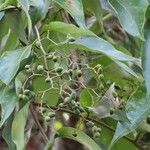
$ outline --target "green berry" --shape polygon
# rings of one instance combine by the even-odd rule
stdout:
[[[64,100],[64,104],[66,104],[70,102],[70,97],[66,97]]]
[[[54,62],[57,62],[58,58],[57,56],[53,56],[53,58],[52,58]]]
[[[60,73],[64,70],[63,69],[62,67],[58,67],[57,69],[56,67],[56,72],[59,73]]]
[[[31,99],[32,98],[36,97],[35,96],[35,92],[31,91],[30,92]]]
[[[98,74],[100,74],[104,71],[103,70],[100,66],[100,68],[98,68]]]
[[[56,116],[57,115],[53,112],[49,112],[48,115],[51,119],[52,118]]]
[[[45,120],[48,122],[52,119],[48,116],[45,116]]]
[[[103,130],[101,128],[97,128],[97,132],[101,132]]]
[[[100,73],[99,78],[101,81],[104,81],[104,76],[105,75],[101,74]]]
[[[93,127],[94,125],[95,124],[91,121],[89,121],[85,124],[89,127]]]
[[[53,57],[52,53],[51,55],[50,53],[47,57],[48,59],[52,59]]]
[[[75,101],[71,101],[72,106],[76,106],[76,102]]]
[[[80,114],[80,110],[78,109],[77,108],[74,112],[77,114]]]
[[[121,90],[121,86],[119,84],[115,84],[115,89],[120,90]]]
[[[99,131],[98,133],[97,131],[94,135],[94,138],[98,138],[100,135]]]
[[[45,80],[46,83],[50,83],[51,82],[51,78],[49,77],[48,76]]]
[[[93,113],[93,109],[90,107],[89,106],[88,111],[89,113]]]
[[[114,108],[110,108],[110,115],[113,115],[115,110]]]
[[[37,41],[36,44],[36,45],[39,49],[40,45],[40,41]]]
[[[80,105],[79,109],[82,114],[84,111],[85,111],[83,107],[81,106]]]
[[[38,71],[44,71],[44,66],[42,65],[38,65],[37,68]]]
[[[81,77],[83,73],[81,72],[83,71],[79,70],[77,72],[77,76],[80,77]]]
[[[114,91],[113,94],[114,97],[116,98],[118,94]]]
[[[97,132],[98,130],[99,129],[95,126],[92,127],[92,132]]]
[[[32,73],[32,69],[30,68],[25,71],[28,73]]]
[[[77,68],[77,64],[73,64],[73,70],[77,70],[78,66]]]
[[[25,69],[30,69],[30,65],[25,65]]]
[[[75,100],[77,97],[77,96],[76,92],[72,92],[70,96],[70,98]]]
[[[20,101],[22,98],[23,100],[23,95],[21,94],[20,93],[18,97]]]
[[[29,97],[25,95],[22,95],[22,99],[25,101],[28,101],[29,99]]]
[[[30,92],[30,90],[26,89],[26,91],[25,89],[23,93],[26,95],[28,95]]]
[[[47,109],[46,108],[42,108],[41,111],[43,114],[47,112]]]
[[[63,108],[66,106],[62,103],[61,102],[58,106],[58,107]]]

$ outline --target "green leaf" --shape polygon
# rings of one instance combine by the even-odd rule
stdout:
[[[76,26],[72,24],[68,24],[63,22],[56,21],[54,22],[50,22],[50,23],[43,26],[42,30],[43,32],[49,30],[49,31],[53,31],[61,33],[66,35],[69,34],[74,37],[78,37],[82,35],[88,35],[95,34],[91,32],[91,31],[76,27]]]
[[[55,2],[61,6],[63,8],[71,15],[78,25],[82,28],[86,28],[84,14],[82,2],[81,0],[54,0],[54,2]]]
[[[150,97],[147,93],[145,85],[141,85],[143,86],[140,86],[130,99],[128,101],[126,105],[126,108],[127,116],[130,121],[131,122],[119,122],[117,126],[116,131],[112,140],[110,147],[115,143],[121,138],[124,136],[125,136],[136,129],[145,118],[146,118],[150,111],[150,100],[149,102]]]
[[[8,118],[13,111],[16,105],[17,101],[17,97],[15,93],[14,89],[11,89],[5,88],[2,92],[0,96],[1,100],[1,108],[2,110],[1,117],[0,128]]]
[[[25,59],[29,57],[31,50],[31,45],[26,47],[25,47],[12,51],[7,52],[3,55],[1,56],[0,61],[0,80],[1,80],[6,84],[8,85],[14,77],[16,74],[19,68],[21,62]]]
[[[116,13],[116,14],[118,17],[121,24],[126,31],[130,34],[134,36],[136,36],[143,40],[144,40],[143,31],[143,29],[145,21],[145,15],[148,5],[148,4],[147,0],[114,0],[109,0],[109,2],[112,7]]]
[[[27,17],[28,21],[28,36],[30,37],[31,32],[32,28],[32,23],[29,13],[29,1],[27,0],[17,0],[18,2],[22,7],[22,8],[24,11]]]
[[[12,133],[12,139],[15,144],[16,144],[17,150],[23,150],[25,146],[25,142],[24,131],[26,123],[26,122],[28,115],[28,110],[30,102],[29,102],[27,103],[26,103],[24,107],[17,113],[13,121],[12,126],[11,135]]]
[[[145,31],[145,39],[146,39],[143,47],[142,56],[142,60],[143,74],[145,81],[145,82],[147,89],[149,95],[150,89],[150,76],[149,78],[150,72],[150,66],[149,68],[150,60],[150,49],[149,51],[150,47],[150,26],[149,24],[150,22],[147,22],[147,23]]]
[[[80,96],[80,101],[81,105],[86,106],[91,106],[93,103],[92,96],[90,95],[90,91],[89,93],[87,89],[85,89],[81,91]]]
[[[1,3],[0,1],[0,11],[1,11],[7,7],[8,6],[14,4],[16,4],[16,0],[7,0]]]
[[[8,120],[3,130],[3,131],[2,135],[8,146],[8,150],[15,150],[15,145],[12,140],[11,135],[11,130],[13,119],[13,115],[11,115]]]
[[[5,16],[7,22],[9,26],[13,33],[15,33],[20,39],[22,41],[26,44],[29,42],[27,41],[25,32],[22,18],[21,13],[18,11],[10,11],[6,13]]]
[[[87,36],[83,36],[80,38],[79,38],[73,42],[69,42],[69,45],[72,46],[86,50],[88,50],[94,52],[99,52],[106,55],[112,59],[114,60],[125,61],[133,61],[136,59],[132,57],[123,53],[123,52],[116,50],[111,44],[95,35],[89,35]]]
[[[58,130],[58,132],[60,137],[62,138],[66,138],[74,140],[82,144],[88,148],[90,150],[101,150],[101,148],[94,142],[96,141],[93,141],[90,137],[80,130],[74,128],[68,127],[64,127]]]

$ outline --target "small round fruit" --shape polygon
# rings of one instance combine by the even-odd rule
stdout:
[[[56,67],[56,72],[59,73],[60,73],[64,70],[63,69],[62,67],[58,67],[57,69]]]
[[[101,128],[97,128],[97,131],[100,132],[103,130]]]
[[[110,108],[110,115],[113,115],[115,110],[114,108]]]
[[[42,108],[41,112],[43,113],[43,114],[47,112],[47,109],[46,108]]]
[[[98,130],[99,129],[95,126],[92,127],[92,132],[97,132]]]
[[[77,64],[73,64],[73,70],[77,70],[78,66],[77,68]]]
[[[28,95],[30,92],[30,90],[26,89],[26,91],[25,89],[23,93],[26,95]]]
[[[104,76],[105,75],[101,74],[100,73],[99,78],[101,81],[104,81]]]
[[[80,110],[78,109],[76,109],[75,112],[76,114],[80,114]]]
[[[68,72],[71,77],[73,74],[73,70],[71,69],[69,69]]]
[[[30,65],[25,65],[25,69],[30,69]]]
[[[40,41],[37,41],[36,44],[36,45],[39,49],[40,45]]]
[[[54,62],[57,62],[58,58],[57,56],[53,56],[53,58],[52,58]]]
[[[28,73],[32,73],[32,69],[30,68],[25,71]]]
[[[24,101],[28,101],[29,99],[29,97],[25,95],[23,95],[22,98]]]
[[[64,104],[65,104],[69,103],[71,99],[69,98],[71,97],[66,97],[64,100]]]
[[[44,66],[42,65],[38,65],[37,68],[38,71],[44,71]]]
[[[70,96],[70,98],[75,100],[77,97],[77,96],[76,92],[72,92]]]
[[[45,120],[48,122],[52,119],[48,116],[45,116]]]
[[[94,125],[95,124],[91,121],[89,121],[85,124],[89,127],[93,127]]]
[[[77,76],[80,77],[81,77],[83,73],[81,72],[83,71],[79,70],[77,72]]]
[[[22,98],[23,100],[23,95],[21,94],[20,93],[18,97],[20,101]]]
[[[118,94],[114,91],[113,94],[114,97],[116,98]]]
[[[51,82],[51,78],[49,77],[48,76],[45,80],[46,83],[50,83]]]
[[[94,135],[94,138],[98,138],[100,135],[99,131],[98,133],[97,131]]]
[[[57,115],[53,112],[49,112],[48,115],[51,119],[52,118],[56,116]]]
[[[52,53],[51,55],[50,53],[47,57],[48,59],[52,59],[53,57]]]
[[[66,106],[62,103],[61,102],[58,106],[58,107],[63,108]]]

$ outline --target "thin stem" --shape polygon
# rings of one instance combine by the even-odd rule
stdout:
[[[115,132],[115,129],[106,124],[100,120],[93,118],[92,118],[89,116],[84,116],[80,114],[78,114],[79,117],[87,121],[87,120],[90,121],[91,121],[100,125],[106,128],[111,131]],[[41,104],[42,106],[42,107],[49,108],[53,109],[52,110],[64,112],[75,115],[78,115],[76,114],[72,111],[68,109],[63,108],[59,108],[55,106],[50,106],[46,104],[42,104],[38,103],[34,101],[33,102],[32,101],[33,105],[35,105],[39,107],[41,107]],[[140,145],[134,140],[133,140],[130,138],[126,136],[124,136],[124,138],[134,145],[141,150],[144,150],[144,148]]]
[[[44,130],[39,122],[36,112],[35,113],[32,103],[30,106],[30,111],[34,120],[40,131],[43,138],[45,144],[47,144],[48,140],[47,136],[46,135]]]

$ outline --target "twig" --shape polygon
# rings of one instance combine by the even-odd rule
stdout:
[[[30,111],[35,122],[39,129],[41,133],[45,144],[47,144],[48,140],[47,136],[46,135],[44,130],[39,122],[36,112],[35,113],[32,103],[30,106]]]

